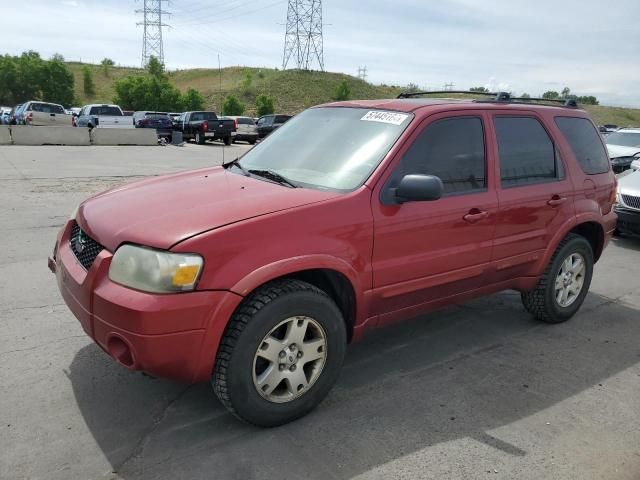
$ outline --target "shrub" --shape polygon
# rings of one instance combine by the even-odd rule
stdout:
[[[347,80],[343,80],[336,88],[333,99],[337,101],[343,101],[351,99],[351,89],[349,84]]]
[[[256,105],[257,115],[260,117],[266,115],[275,113],[275,106],[274,97],[267,95],[259,95],[256,99]]]
[[[245,110],[245,105],[239,101],[237,97],[232,95],[227,97],[224,101],[222,111],[223,115],[238,116],[243,114]]]
[[[93,97],[96,93],[95,88],[95,84],[92,77],[92,72],[90,68],[86,65],[82,68],[83,82],[83,90],[85,95],[89,97]]]

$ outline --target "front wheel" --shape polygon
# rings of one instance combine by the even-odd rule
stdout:
[[[560,323],[568,320],[578,311],[588,293],[593,273],[594,257],[591,245],[584,237],[576,234],[569,234],[558,247],[545,271],[534,290],[521,293],[522,302],[526,310],[539,320],[548,323]]]
[[[214,391],[227,409],[240,419],[257,426],[272,427],[287,423],[307,414],[322,401],[338,378],[346,348],[346,330],[341,312],[325,292],[307,283],[296,280],[281,280],[265,285],[246,298],[230,321],[220,345],[212,378]]]

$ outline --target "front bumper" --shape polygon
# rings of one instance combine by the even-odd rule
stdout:
[[[640,235],[640,211],[630,209],[620,206],[615,206],[615,212],[618,217],[617,226],[617,230],[622,233],[636,235]]]
[[[228,319],[241,300],[239,296],[229,292],[213,291],[160,295],[136,291],[111,282],[108,275],[112,254],[104,249],[87,272],[80,264],[70,248],[69,239],[72,222],[69,222],[60,233],[56,246],[54,257],[49,258],[49,267],[56,275],[58,286],[65,302],[85,331],[100,347],[119,363],[130,370],[143,371],[151,375],[190,383],[208,381],[212,370],[217,348]]]

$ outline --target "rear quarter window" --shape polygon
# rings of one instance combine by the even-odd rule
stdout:
[[[587,119],[575,117],[556,117],[555,122],[569,144],[584,173],[590,175],[605,173],[609,171],[609,158],[598,133],[592,123]]]

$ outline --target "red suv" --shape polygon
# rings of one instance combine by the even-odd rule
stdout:
[[[141,181],[102,193],[84,202],[59,233],[50,265],[65,301],[90,337],[123,367],[186,382],[210,382],[223,404],[239,418],[262,427],[282,424],[306,414],[325,397],[339,375],[347,344],[361,338],[365,332],[448,305],[507,289],[520,291],[525,309],[542,322],[564,322],[578,311],[589,289],[593,269],[615,228],[616,184],[602,140],[587,113],[572,106],[550,106],[521,102],[502,95],[489,101],[410,98],[335,103],[310,109],[294,117],[258,146],[230,164]]]

